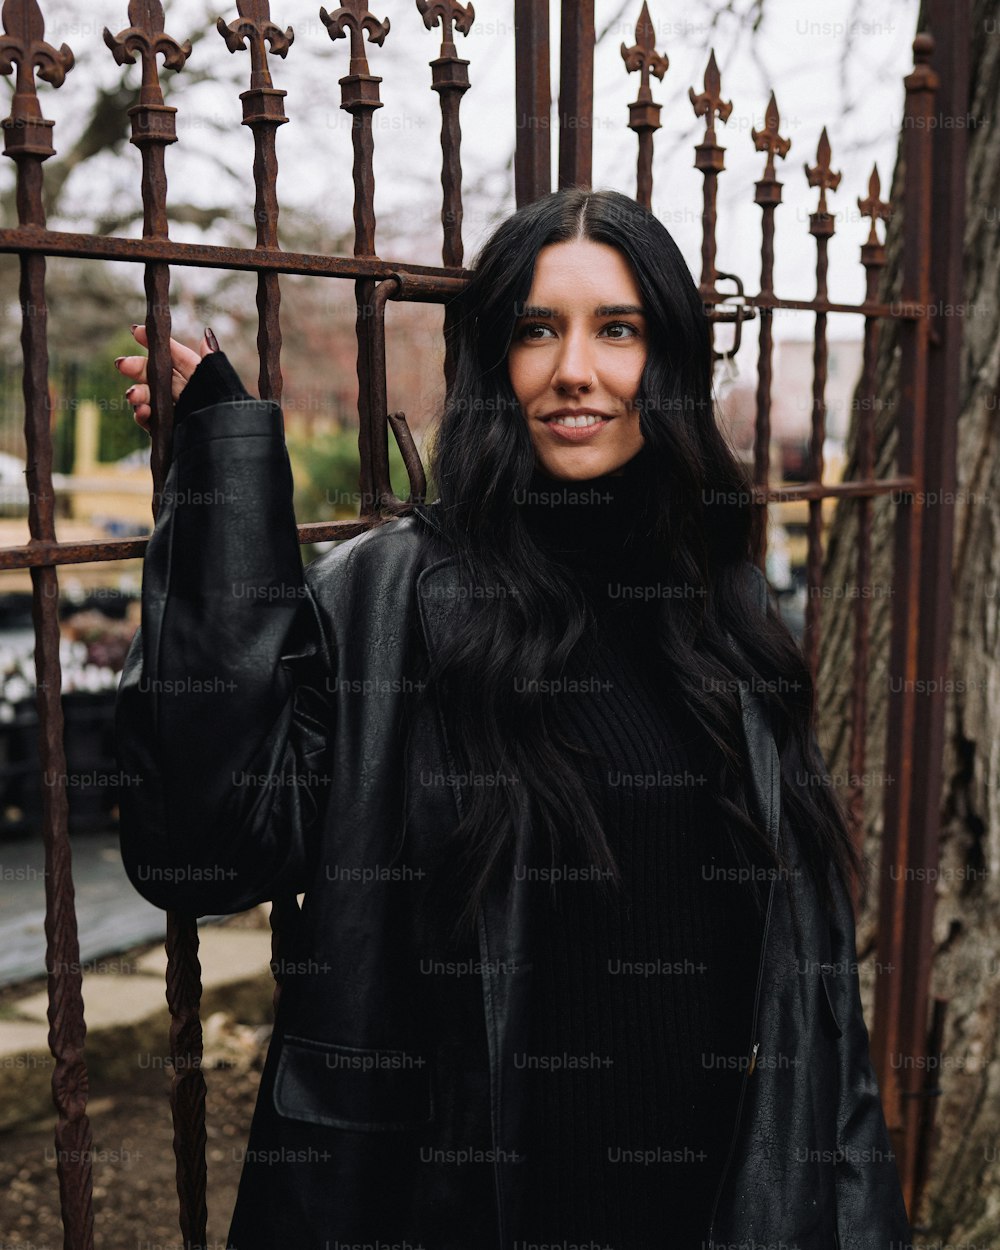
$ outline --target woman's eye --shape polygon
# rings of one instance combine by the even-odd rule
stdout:
[[[637,328],[630,323],[616,322],[604,327],[606,331],[623,330],[631,331],[631,337],[636,337],[639,332]],[[618,338],[625,338],[630,336],[628,335],[618,334],[614,334],[609,337]]]
[[[527,323],[522,326],[518,332],[518,338],[528,338],[539,337],[531,334],[531,331],[538,330],[547,330],[550,328],[541,323]]]
[[[640,332],[637,327],[630,323],[616,322],[604,326],[601,332],[611,338],[620,340],[630,337],[638,337]],[[517,336],[520,339],[538,339],[545,336],[539,334],[534,334],[533,331],[551,331],[551,327],[541,323],[527,323],[519,329]]]

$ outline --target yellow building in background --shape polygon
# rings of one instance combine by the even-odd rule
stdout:
[[[100,410],[94,401],[82,401],[76,409],[75,452],[73,474],[52,474],[56,503],[56,538],[61,542],[103,541],[152,531],[152,479],[147,448],[118,462],[102,463],[97,458]],[[59,568],[60,589],[73,597],[101,586],[138,589],[141,577],[141,560],[130,559],[107,562],[65,565]],[[27,510],[29,497],[25,486],[22,499],[8,491],[4,516],[0,517],[0,547],[26,546],[30,538]],[[0,570],[0,594],[32,591],[29,570]]]

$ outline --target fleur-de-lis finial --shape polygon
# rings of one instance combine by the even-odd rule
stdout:
[[[871,227],[867,243],[877,245],[878,241],[876,226],[878,220],[888,221],[892,215],[891,205],[880,198],[881,187],[877,164],[875,164],[870,177],[868,196],[863,199],[858,197],[858,206],[863,217],[869,217],[871,221]]]
[[[139,102],[140,106],[162,106],[164,102],[159,81],[156,55],[163,55],[165,67],[179,72],[193,49],[189,40],[180,45],[163,31],[164,19],[162,4],[157,0],[130,0],[128,7],[129,27],[114,36],[106,26],[103,32],[104,41],[114,55],[116,62],[121,65],[135,63],[135,53],[139,54],[142,66],[142,80]]]
[[[73,51],[64,43],[58,50],[44,40],[44,20],[36,0],[4,0],[1,14],[4,33],[0,38],[0,73],[11,74],[16,66],[15,85],[10,118],[14,126],[43,120],[36,89],[34,73],[54,87],[59,87],[75,63]],[[11,129],[7,128],[7,148],[11,150]]]
[[[839,187],[842,177],[840,172],[834,173],[831,169],[831,160],[832,154],[826,128],[824,127],[821,134],[817,150],[817,164],[811,167],[805,162],[805,169],[809,186],[820,188],[820,196],[816,214],[824,216],[828,214],[826,195],[828,190],[834,191]]]
[[[705,71],[703,92],[696,94],[694,87],[689,87],[689,96],[696,116],[706,116],[706,137],[708,142],[715,143],[715,120],[716,116],[725,124],[733,110],[732,102],[724,102],[721,97],[721,77],[713,48]]]
[[[367,31],[370,43],[381,46],[390,28],[389,18],[381,22],[368,10],[366,0],[349,0],[331,14],[322,6],[320,10],[320,19],[327,28],[331,39],[350,35],[351,57],[349,75],[369,75],[369,69],[363,39],[363,31]]]
[[[231,54],[249,45],[251,60],[251,88],[269,87],[273,86],[268,64],[266,43],[270,43],[271,51],[284,59],[294,39],[294,33],[290,26],[284,31],[270,19],[269,0],[237,0],[239,18],[227,24],[222,16],[217,19],[217,29],[224,39]]]
[[[775,156],[785,159],[791,146],[791,140],[780,136],[780,116],[775,96],[772,90],[765,114],[764,128],[759,131],[752,127],[751,134],[756,150],[767,152],[767,157],[764,175],[762,181],[771,182],[775,181]]]
[[[649,13],[646,0],[644,0],[636,26],[636,44],[629,48],[622,42],[620,51],[628,72],[640,71],[640,85],[638,102],[644,103],[652,100],[649,78],[650,72],[661,80],[669,67],[669,61],[667,55],[657,53],[655,49],[655,32]]]
[[[476,16],[472,3],[463,4],[456,0],[416,0],[416,5],[428,30],[440,23],[442,27],[442,56],[455,56],[454,31],[467,35]]]

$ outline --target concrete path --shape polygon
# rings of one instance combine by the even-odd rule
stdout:
[[[116,832],[74,835],[71,839],[72,862],[81,962],[85,970],[104,956],[165,935],[165,913],[142,898],[128,880],[122,866]],[[40,837],[0,842],[0,986],[45,974],[45,900],[44,847]],[[211,923],[218,918],[204,917],[199,924]]]
[[[161,946],[141,953],[126,952],[116,957],[98,960],[83,972],[83,996],[87,1029],[84,1054],[93,1086],[105,1086],[138,1062],[157,1067],[168,1067],[170,1019],[165,1000],[166,955]],[[224,924],[204,926],[199,922],[199,954],[202,970],[201,1018],[206,1027],[215,1013],[224,1012],[235,1021],[267,1022],[274,982],[270,971],[271,937],[269,928],[230,927]],[[47,993],[32,986],[31,992],[7,1002],[0,1014],[0,1130],[28,1120],[54,1115],[51,1091],[53,1060],[48,1046]],[[209,1065],[209,1046],[229,1047],[235,1040],[219,1020],[206,1033],[205,1066]],[[265,923],[269,905],[262,905],[259,919]]]

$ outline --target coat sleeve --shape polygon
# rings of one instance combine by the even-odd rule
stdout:
[[[840,1034],[837,1041],[837,1102],[835,1178],[838,1250],[912,1250],[912,1233],[908,1220],[895,1154],[892,1150],[879,1089],[870,1054],[870,1040],[862,1005],[856,943],[856,923],[852,899],[831,862],[827,876],[834,906],[829,918],[831,965],[823,970],[823,980]],[[829,772],[814,732],[809,732],[809,770],[829,782]],[[793,755],[800,760],[799,752],[792,746]]]
[[[870,1056],[870,1039],[863,1013],[856,948],[856,924],[852,902],[832,864],[828,876],[835,907],[830,922],[832,969],[824,977],[840,1032],[837,1055],[838,1081],[836,1191],[838,1250],[912,1250],[912,1237],[894,1154],[891,1147],[877,1080]],[[747,566],[761,610],[767,613],[770,599],[767,582],[759,569],[752,564]],[[829,781],[829,772],[814,732],[809,732],[810,770]],[[790,741],[791,774],[796,775],[802,755]]]
[[[120,838],[124,868],[135,889],[156,906],[200,915],[238,912],[277,895],[303,892],[309,879],[329,789],[329,746],[334,727],[330,680],[337,641],[327,635],[299,549],[292,499],[292,481],[280,406],[268,401],[237,399],[212,403],[175,426],[173,455],[143,566],[141,621],[128,652],[115,703],[115,745],[121,771]]]
[[[856,951],[856,927],[852,902],[835,872],[829,876],[836,906],[830,924],[833,973],[826,980],[841,1034],[838,1040],[838,1093],[836,1187],[839,1250],[912,1250],[912,1233],[908,1220],[895,1155],[892,1151],[877,1080],[870,1057],[869,1035],[863,1014]]]

